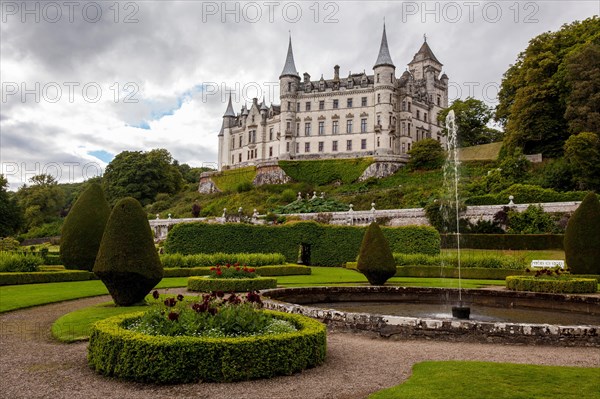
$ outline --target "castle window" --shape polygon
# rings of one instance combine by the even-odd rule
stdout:
[[[362,118],[361,121],[361,133],[363,133],[367,132],[367,120],[366,118]]]
[[[319,103],[319,110],[324,110],[325,106],[325,102],[324,100],[320,100]]]
[[[366,150],[367,148],[367,140],[365,139],[361,139],[361,150]]]
[[[381,116],[379,115],[377,115],[377,125],[381,125]]]
[[[348,121],[347,119],[347,127],[346,132],[348,133],[352,133],[353,127],[353,122],[350,118]]]
[[[288,152],[289,154],[290,150],[290,142],[286,142],[286,152]]]
[[[235,162],[235,157],[236,156],[232,155],[232,159],[231,163],[234,164]]]
[[[408,111],[411,112],[411,104],[412,103],[408,102]]]
[[[406,101],[403,101],[402,104],[402,111],[406,111]]]
[[[394,74],[392,73],[390,73],[390,80],[393,84],[394,80]]]
[[[390,94],[389,98],[389,102],[392,103],[392,94]]]
[[[353,103],[353,99],[352,98],[348,98],[347,101],[347,108],[352,108]]]
[[[288,92],[291,92],[292,90],[292,83],[290,82],[289,81],[287,85],[288,87]]]
[[[289,121],[287,121],[287,129],[285,130],[289,130],[287,131],[291,130],[291,122]]]
[[[272,157],[273,155],[273,147],[269,147],[269,157]]]
[[[380,147],[380,137],[377,137],[377,147]]]
[[[299,136],[300,128],[300,123],[296,123],[296,136]]]
[[[362,107],[366,107],[367,105],[367,97],[362,97],[361,100],[361,105]]]
[[[269,141],[272,141],[273,139],[273,128],[270,128],[269,133]]]
[[[309,153],[310,151],[310,142],[306,142],[305,145],[305,153]]]
[[[299,112],[300,112],[300,105],[302,105],[298,102],[297,104],[296,111]]]
[[[379,104],[381,100],[380,95],[378,92],[377,97],[377,103]]]
[[[311,104],[310,102],[306,102],[305,106],[305,110],[308,111],[312,110],[311,109]]]
[[[425,113],[424,114],[423,120],[427,122],[428,120],[428,115],[429,114]]]
[[[231,148],[232,150],[235,149],[235,140],[234,138],[231,142]]]
[[[288,101],[287,104],[287,110],[290,111],[291,111],[291,102]]]
[[[348,151],[352,151],[352,140],[347,140],[346,150]]]
[[[411,123],[408,123],[408,126],[407,135],[411,136]]]
[[[241,164],[242,160],[242,153],[239,153],[238,156],[239,161]]]
[[[409,152],[411,149],[411,143],[408,143],[408,148],[407,148]]]
[[[389,119],[389,126],[387,127],[391,128],[392,126],[392,117],[390,114]]]
[[[351,89],[353,86],[353,79],[351,78],[349,78],[347,82],[347,88]]]
[[[333,121],[332,124],[332,134],[338,134],[338,121]]]
[[[404,135],[406,132],[406,125],[404,121],[402,124],[402,134]]]
[[[441,106],[441,98],[439,94],[437,97],[437,105],[440,106]]]
[[[324,150],[324,142],[320,141],[322,142],[318,142],[318,152],[323,152]]]
[[[255,115],[254,116],[253,114],[251,119],[253,124],[255,121]]]
[[[321,91],[325,90],[325,83],[326,82],[322,81],[320,83],[320,89]]]
[[[380,74],[377,74],[376,79],[378,84],[380,81]]]
[[[420,110],[417,110],[416,113],[416,118],[419,119],[420,119]]]
[[[243,145],[243,137],[241,134],[239,137],[239,147],[242,147]]]
[[[338,99],[334,99],[333,102],[333,109],[338,109],[339,107],[339,103]]]
[[[336,140],[332,142],[332,150],[333,152],[337,152],[338,150],[338,141]]]
[[[404,143],[402,143],[402,154],[405,154],[406,152],[406,144]]]
[[[325,134],[324,123],[323,121],[319,121],[318,126],[318,135],[323,135]]]
[[[305,136],[310,136],[311,134],[311,124],[310,122],[306,122],[305,125]]]
[[[300,151],[300,143],[297,142],[296,144],[296,148],[295,150],[297,151],[295,151],[297,155]]]

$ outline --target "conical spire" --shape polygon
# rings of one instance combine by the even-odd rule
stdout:
[[[441,65],[443,65],[435,56],[433,53],[426,40],[426,36],[424,36],[424,41],[421,47],[417,53],[415,55],[411,63],[422,61],[429,59]]]
[[[225,117],[234,117],[236,116],[234,111],[233,109],[232,102],[231,93],[230,91],[229,96],[228,106],[224,115],[222,116]]]
[[[391,66],[395,68],[395,66],[391,58],[388,47],[386,31],[385,22],[384,22],[382,39],[381,41],[379,53],[377,60],[373,68],[376,68],[380,66]]]
[[[296,69],[293,54],[291,38],[291,34],[289,38],[289,43],[287,55],[285,64],[281,73],[280,78],[284,76],[290,76],[299,77],[298,73]]]
[[[260,107],[261,112],[263,110],[268,110],[268,106],[267,108],[266,104],[264,96]]]

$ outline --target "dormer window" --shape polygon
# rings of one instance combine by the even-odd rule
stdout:
[[[321,91],[325,90],[325,82],[323,81],[321,81],[319,86]]]
[[[347,82],[347,88],[352,88],[353,86],[353,79],[351,78],[349,78]]]

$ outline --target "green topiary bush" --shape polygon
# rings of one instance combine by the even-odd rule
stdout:
[[[117,305],[128,306],[140,302],[163,277],[163,269],[157,252],[154,246],[151,230],[144,211],[138,201],[132,198],[124,198],[115,205],[107,223],[93,271],[102,280]]]
[[[396,271],[395,261],[391,250],[387,241],[377,223],[373,222],[369,226],[366,231],[361,245],[358,260],[358,270],[364,274],[371,285],[383,285],[387,280],[395,275]]]
[[[569,220],[565,234],[564,243],[566,262],[572,274],[600,274],[600,203],[597,196],[590,191],[586,196],[580,205]]]
[[[110,214],[110,207],[99,184],[91,184],[81,195],[74,204],[64,222],[62,227],[60,253],[63,264],[67,269],[92,270],[97,255],[104,230]]]

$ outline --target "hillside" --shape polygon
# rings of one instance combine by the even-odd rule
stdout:
[[[459,149],[459,157],[460,161],[493,161],[497,160],[502,146],[502,142],[495,142],[497,143],[492,143],[462,148]]]

